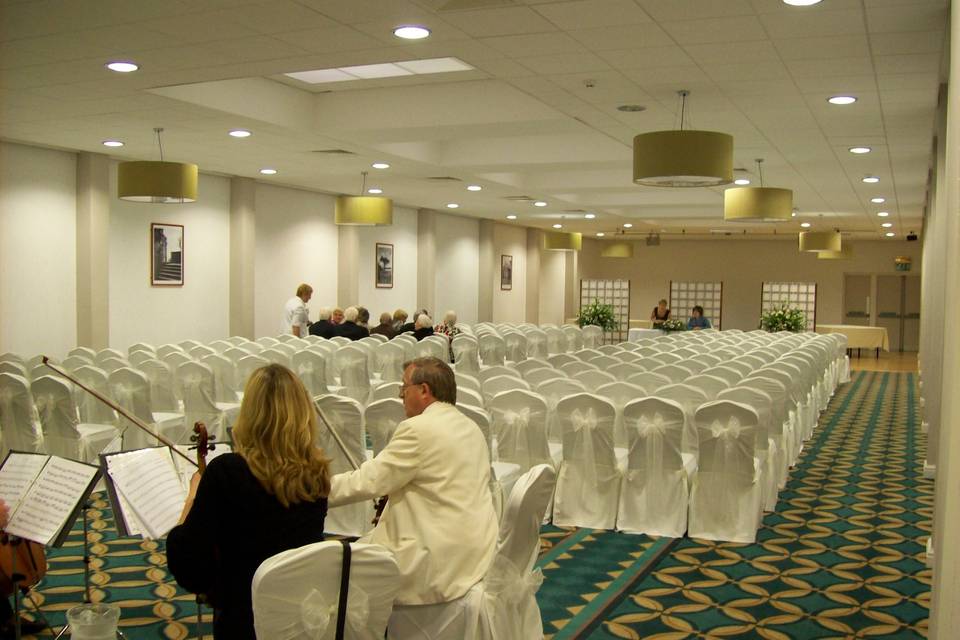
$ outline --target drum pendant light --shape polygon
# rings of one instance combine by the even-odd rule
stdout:
[[[195,202],[197,198],[198,178],[198,165],[190,163],[167,162],[163,160],[163,151],[161,135],[163,128],[154,128],[157,138],[160,151],[160,161],[137,161],[123,162],[118,165],[118,195],[120,199],[136,202],[175,204]]]
[[[799,233],[799,251],[804,252],[820,252],[824,251],[835,252],[842,252],[842,246],[841,235],[839,231],[832,231],[817,232],[811,231]]]
[[[543,245],[544,249],[549,250],[580,251],[582,244],[582,233],[568,232],[549,231],[545,232]]]
[[[793,203],[792,198],[792,190],[780,188],[763,187],[762,165],[763,159],[759,157],[756,161],[761,187],[742,187],[726,189],[724,193],[724,220],[738,222],[778,222],[789,221],[792,216]]]
[[[601,251],[601,257],[606,258],[633,258],[633,243],[627,242],[606,242]]]
[[[680,126],[678,130],[649,132],[635,136],[634,145],[633,179],[635,183],[648,186],[673,187],[694,187],[715,186],[730,183],[733,179],[733,137],[725,133],[695,130],[684,130],[685,106],[689,90],[678,91],[681,101]]]
[[[846,242],[842,242],[841,250],[837,252],[831,251],[821,251],[817,252],[817,258],[820,259],[840,259],[838,260],[850,259],[854,258],[852,245]]]
[[[340,225],[373,226],[383,226],[392,225],[392,200],[386,197],[378,196],[352,196],[342,195],[337,197],[335,205],[335,224]],[[367,172],[363,170],[362,175],[361,194],[365,193],[365,184]]]

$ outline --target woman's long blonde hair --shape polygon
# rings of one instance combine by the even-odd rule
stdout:
[[[315,411],[308,392],[294,373],[283,365],[271,364],[254,371],[247,382],[239,415],[233,430],[234,450],[245,459],[251,471],[269,493],[275,496],[285,507],[302,502],[313,501],[328,495],[330,490],[329,461],[317,444]]]

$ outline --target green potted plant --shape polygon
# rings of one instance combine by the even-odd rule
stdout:
[[[593,303],[582,306],[579,311],[576,321],[579,327],[591,325],[599,326],[605,332],[617,330],[618,324],[614,314],[614,309],[612,305],[600,303],[596,298]]]
[[[784,305],[771,309],[762,314],[761,319],[760,328],[769,332],[785,331],[798,333],[806,330],[806,319],[804,313],[799,309]]]
[[[681,331],[685,331],[687,328],[685,322],[679,319],[673,318],[662,321],[659,327],[664,333],[669,333]]]

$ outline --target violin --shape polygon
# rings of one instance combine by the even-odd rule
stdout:
[[[191,449],[196,449],[196,464],[198,468],[198,472],[202,475],[206,469],[206,457],[208,452],[214,450],[216,445],[214,441],[217,437],[209,435],[204,422],[196,422],[193,429],[193,434],[189,439],[195,444],[189,447]]]
[[[47,562],[43,545],[32,541],[21,539],[13,539],[4,532],[0,538],[0,596],[7,597],[13,594],[16,587],[26,591],[33,587],[47,574]]]

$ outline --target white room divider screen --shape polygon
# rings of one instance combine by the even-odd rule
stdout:
[[[815,331],[816,319],[816,304],[817,284],[812,282],[762,282],[761,315],[774,308],[785,305],[789,307],[799,308],[805,314],[807,331]]]
[[[595,301],[613,306],[615,317],[618,323],[618,330],[604,333],[604,343],[609,344],[627,341],[629,328],[630,290],[630,280],[611,280],[585,279],[581,281],[580,298],[580,308]]]
[[[722,281],[714,282],[707,282],[695,281],[691,282],[681,281],[670,281],[670,301],[671,317],[684,320],[691,314],[692,307],[696,305],[702,306],[704,310],[704,317],[710,320],[712,327],[718,330],[722,329],[722,293],[723,285]]]

